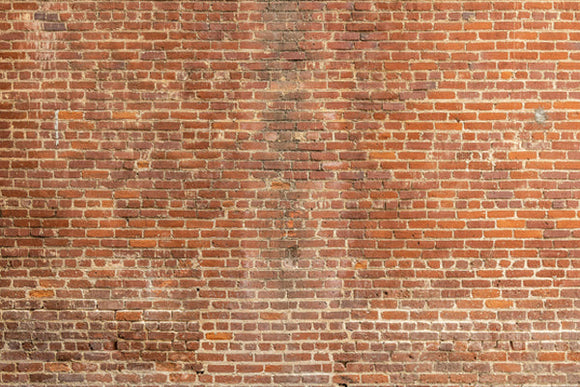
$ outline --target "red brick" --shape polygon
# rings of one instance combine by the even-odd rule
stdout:
[[[1,385],[55,384],[328,385],[450,385],[575,385],[580,378],[574,335],[580,273],[578,194],[580,161],[579,24],[575,19],[580,6],[576,1],[311,1],[63,2],[0,1],[1,102],[0,107],[0,318],[5,346],[0,365]]]

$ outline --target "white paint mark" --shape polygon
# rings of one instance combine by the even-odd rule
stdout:
[[[56,110],[55,113],[55,134],[56,144],[57,148],[59,144],[59,120],[58,122],[59,114],[59,110]]]
[[[547,116],[543,108],[539,107],[541,108],[536,109],[535,112],[535,119],[537,123],[542,124],[546,122],[547,118]]]

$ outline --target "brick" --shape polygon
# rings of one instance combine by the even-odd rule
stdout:
[[[58,118],[64,120],[82,120],[84,117],[84,113],[80,111],[59,111],[58,114]]]
[[[485,303],[486,306],[490,308],[496,309],[509,308],[513,306],[513,301],[509,300],[487,300]]]
[[[126,120],[126,119],[130,120],[135,119],[137,118],[137,114],[136,112],[124,111],[113,111],[112,116],[113,119],[120,120]]]
[[[157,245],[157,241],[153,240],[131,240],[129,243],[131,247],[140,248],[151,248],[156,246]]]
[[[575,339],[580,271],[578,256],[580,143],[577,131],[580,113],[577,1],[307,1],[63,2],[0,1],[1,100],[0,105],[0,316],[4,345],[0,367],[1,385],[55,384],[76,385],[291,385],[577,385],[580,377]]]
[[[134,311],[118,311],[115,316],[116,320],[121,321],[137,321],[141,320],[142,314],[142,312]]]
[[[233,337],[231,333],[227,332],[211,332],[206,334],[206,338],[209,340],[231,340]]]
[[[47,298],[54,297],[55,294],[53,290],[34,290],[36,291],[31,291],[29,292],[29,296],[33,298]]]
[[[566,354],[562,352],[541,352],[537,354],[539,362],[540,361],[564,361],[565,359]]]

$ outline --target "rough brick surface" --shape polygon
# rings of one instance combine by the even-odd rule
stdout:
[[[580,370],[580,1],[397,1],[299,1],[295,0],[185,1],[4,1],[0,1],[0,385],[274,386],[579,385]]]

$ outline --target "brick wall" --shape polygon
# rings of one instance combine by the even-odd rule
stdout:
[[[580,377],[580,1],[364,1],[233,0],[229,1],[11,1],[0,1],[0,384],[5,385],[206,385],[264,386],[461,385],[578,385]]]

